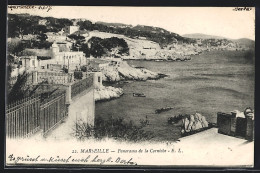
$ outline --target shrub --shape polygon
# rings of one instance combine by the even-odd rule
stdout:
[[[62,70],[66,73],[68,73],[68,68],[64,67],[63,68]]]
[[[147,132],[143,129],[145,125],[136,125],[131,121],[127,122],[122,118],[114,118],[110,117],[109,119],[105,120],[104,119],[99,117],[95,119],[95,126],[93,127],[85,123],[76,123],[75,136],[79,139],[83,139],[91,137],[93,137],[97,139],[103,139],[101,138],[107,137],[112,138],[117,140],[134,141],[139,141],[148,140],[152,139],[154,135],[153,134],[152,132]]]
[[[74,71],[74,78],[77,79],[82,79],[83,75],[82,71]]]
[[[87,71],[87,67],[85,66],[81,66],[80,68],[82,72],[86,72]]]

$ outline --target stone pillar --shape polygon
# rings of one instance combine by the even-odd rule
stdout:
[[[96,88],[100,88],[102,85],[102,72],[95,72],[94,75],[94,81],[93,81],[95,89]]]
[[[37,84],[38,82],[38,72],[37,71],[33,71],[32,73],[33,77],[33,81],[32,82],[33,84]]]
[[[72,100],[71,99],[71,85],[73,84],[70,83],[66,85],[66,104],[70,104]]]

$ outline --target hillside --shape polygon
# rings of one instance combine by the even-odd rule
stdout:
[[[195,33],[191,34],[187,34],[181,35],[184,37],[198,39],[227,39],[224,37],[218,36],[210,35],[199,33]]]
[[[141,37],[151,41],[156,42],[162,47],[166,47],[168,45],[178,41],[185,43],[193,43],[194,41],[193,39],[185,38],[177,34],[158,27],[139,25],[135,26],[118,23],[114,23],[98,22],[94,23],[89,20],[81,20],[71,19],[73,20],[50,17],[43,17],[31,15],[17,14],[8,14],[8,20],[9,24],[8,31],[10,37],[14,37],[29,34],[34,34],[38,32],[59,32],[63,28],[70,25],[75,24],[79,26],[81,30],[85,30],[92,31],[96,30],[102,32],[117,34],[125,35],[125,36],[133,38],[137,38]],[[44,20],[45,19],[47,24],[43,25],[38,24],[39,20]]]
[[[190,59],[190,55],[195,55],[205,51],[217,49],[225,50],[224,49],[234,50],[245,49],[245,47],[239,46],[240,43],[246,45],[254,45],[250,40],[242,39],[235,41],[221,37],[202,34],[188,34],[184,37],[176,33],[171,32],[159,27],[140,25],[133,26],[120,23],[114,23],[98,22],[94,23],[89,20],[75,19],[66,19],[50,17],[44,17],[20,14],[8,14],[8,37],[19,37],[22,41],[26,35],[26,37],[31,36],[37,37],[36,41],[32,42],[32,38],[27,44],[27,48],[47,48],[52,44],[53,40],[47,40],[49,36],[45,35],[50,32],[57,37],[62,33],[62,39],[66,40],[67,36],[71,41],[76,43],[73,46],[73,50],[78,50],[78,48],[88,56],[90,54],[95,57],[106,56],[110,56],[121,57],[127,59],[168,60],[185,60]],[[73,25],[78,25],[80,30],[75,32],[73,37],[67,33],[63,33],[66,26],[70,26]],[[195,38],[203,38],[202,40],[194,39]],[[97,53],[95,56],[93,52]]]
[[[235,42],[242,46],[248,47],[252,48],[255,47],[255,41],[252,40],[247,38],[242,38],[240,39],[234,39],[233,42]]]
[[[95,22],[95,24],[100,24],[111,27],[132,27],[132,25],[122,24],[124,23],[110,23],[98,21],[99,22]]]
[[[164,60],[185,60],[189,59],[188,56],[196,54],[198,54],[200,49],[195,47],[191,45],[186,45],[185,47],[181,45],[170,45],[166,48],[161,48],[161,46],[157,43],[146,39],[132,38],[126,36],[121,34],[116,34],[103,32],[95,31],[90,31],[89,33],[83,34],[86,40],[87,41],[94,37],[97,37],[103,39],[114,37],[120,38],[125,40],[128,46],[129,50],[129,55],[127,56],[122,56],[122,58],[127,59],[140,59],[153,60],[157,59]]]

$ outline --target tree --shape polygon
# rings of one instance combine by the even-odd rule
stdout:
[[[98,58],[96,57],[101,57],[104,53],[103,46],[101,44],[102,39],[98,37],[93,37],[89,39],[88,42],[90,45],[90,53],[93,57]]]
[[[45,33],[48,31],[46,26],[44,25],[37,25],[32,27],[33,31],[33,34],[39,34],[37,35]]]
[[[91,21],[87,20],[85,21],[80,21],[76,23],[81,27],[78,29],[82,30],[86,29],[87,30],[91,30],[89,31],[93,30],[93,25]]]
[[[82,50],[84,54],[85,52],[86,57],[90,57],[90,49],[87,43],[83,43],[85,44],[82,44],[81,48],[81,52]]]
[[[80,50],[82,47],[82,45],[85,41],[85,37],[80,35],[81,34],[75,35],[77,34],[72,34],[67,37],[71,39],[75,42],[73,45],[72,49],[75,50]]]
[[[113,53],[117,52],[117,54],[121,55],[125,54],[129,54],[129,50],[127,42],[123,39],[115,37],[113,37],[109,38],[103,39],[101,43],[105,49],[106,48],[109,52],[115,52]]]
[[[93,37],[88,40],[88,44],[90,44],[89,53],[94,57],[100,57],[105,55],[106,53],[107,55],[111,54],[115,55],[116,54],[118,55],[129,54],[129,50],[127,42],[123,39],[115,37],[108,38],[102,39],[98,37]]]
[[[43,42],[47,40],[48,36],[46,35],[47,34],[41,33],[37,35],[37,40],[38,38],[40,42]]]
[[[25,49],[25,44],[20,41],[10,41],[12,42],[8,42],[8,52],[9,54],[13,54],[15,55],[21,52]]]

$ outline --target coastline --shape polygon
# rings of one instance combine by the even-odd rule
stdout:
[[[138,123],[140,119],[145,119],[147,114],[150,124],[144,130],[150,132],[155,132],[156,136],[155,140],[164,140],[177,139],[181,137],[180,127],[176,125],[168,125],[167,120],[170,117],[176,116],[180,114],[193,114],[199,112],[206,117],[208,122],[215,124],[217,120],[217,112],[227,112],[236,109],[241,110],[248,106],[254,107],[253,102],[247,99],[254,96],[250,89],[254,87],[252,82],[254,72],[252,69],[252,63],[248,62],[247,53],[244,51],[223,51],[216,50],[208,52],[203,52],[202,54],[192,56],[192,61],[182,62],[158,62],[141,60],[135,61],[127,61],[130,66],[137,67],[142,67],[156,72],[160,72],[170,75],[166,78],[161,80],[156,80],[138,81],[132,80],[128,82],[121,81],[110,83],[104,82],[104,85],[110,85],[116,87],[122,87],[124,90],[124,96],[109,102],[98,104],[96,108],[97,116],[106,117],[106,113],[116,115],[113,117],[124,117],[128,120]],[[154,114],[154,110],[166,107],[167,106],[174,107],[174,109],[163,113],[159,115]],[[144,93],[147,97],[133,97],[132,92],[140,93]],[[237,87],[233,87],[244,83],[248,83],[243,88]],[[214,63],[218,63],[225,71],[220,70]],[[126,106],[129,110],[123,110]],[[237,70],[235,75],[233,69]]]
[[[170,76],[167,74],[154,72],[143,67],[137,66],[133,66],[129,65],[127,61],[131,59],[120,59],[114,58],[121,63],[113,64],[109,64],[100,68],[100,70],[102,73],[102,81],[106,83],[107,85],[108,86],[113,87],[110,85],[115,84],[119,84],[128,83],[131,81],[138,81],[157,80]],[[118,93],[112,90],[116,90],[117,88],[111,89],[102,88],[103,92],[96,92],[98,93],[100,98],[95,99],[97,103],[98,102],[104,101],[108,101],[112,99],[118,98],[124,94],[122,88],[118,88],[120,89],[121,89],[121,93]],[[156,60],[151,58],[152,59],[133,59],[133,61],[153,61],[157,64]],[[204,51],[200,53],[195,55],[191,55],[190,60],[195,57],[199,56],[209,52],[208,51]],[[161,62],[177,62],[179,61],[174,61],[164,60]],[[109,61],[112,62],[115,60],[107,58],[105,62]],[[216,51],[220,51],[222,52],[224,50],[212,50],[212,53]],[[227,51],[231,51],[233,52],[235,50],[225,50]],[[108,90],[105,93],[104,90]]]
[[[122,88],[119,88],[111,86],[113,84],[119,84],[128,83],[131,81],[141,81],[154,80],[158,80],[160,79],[169,76],[165,74],[153,72],[145,68],[135,67],[130,66],[127,62],[123,61],[120,61],[120,64],[114,65],[116,64],[110,64],[99,69],[102,73],[102,81],[106,83],[108,85],[106,86],[102,86],[98,88],[95,89],[95,101],[98,102],[109,101],[109,100],[121,97],[124,93]]]
[[[117,62],[120,62],[116,64],[109,64],[101,68],[100,69],[103,75],[103,81],[111,83],[122,81],[126,81],[130,80],[137,81],[143,81],[155,79],[159,79],[168,76],[165,74],[161,73],[157,73],[149,70],[145,68],[138,68],[130,66],[126,61],[121,61],[123,60]]]

